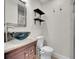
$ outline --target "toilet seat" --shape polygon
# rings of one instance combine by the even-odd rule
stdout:
[[[51,47],[47,46],[43,46],[41,49],[41,51],[49,53],[53,52],[55,50]]]

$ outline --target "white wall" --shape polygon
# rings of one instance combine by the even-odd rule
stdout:
[[[18,9],[17,5],[17,1],[19,0],[5,0],[5,22],[8,23],[12,23],[17,24],[18,14],[18,10],[16,9]]]
[[[74,25],[73,27],[74,23],[73,20],[74,22],[73,17],[73,10],[72,6],[73,8],[72,1],[73,0],[50,0],[49,2],[45,3],[44,2],[42,3],[41,4],[43,11],[46,13],[47,19],[46,21],[48,30],[49,39],[46,39],[48,45],[55,49],[55,53],[56,52],[62,55],[69,57],[71,57],[71,52],[74,52],[72,51],[73,47],[73,42],[72,44],[73,40],[73,33],[74,29],[73,31],[74,27]],[[62,8],[62,11],[60,11],[60,8]],[[52,11],[55,10],[55,12]]]

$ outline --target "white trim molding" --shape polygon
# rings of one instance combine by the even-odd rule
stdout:
[[[59,59],[70,59],[70,58],[57,53],[53,53],[53,56]]]

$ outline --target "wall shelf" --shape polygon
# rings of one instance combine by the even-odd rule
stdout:
[[[35,14],[35,17],[37,12],[40,16],[41,19],[41,15],[44,15],[45,13],[39,9],[38,8],[34,10]]]
[[[39,18],[35,18],[34,20],[35,22],[34,23],[36,24],[36,21],[39,21],[41,26],[41,22],[42,22],[46,21]]]
[[[44,12],[37,8],[37,9],[34,10],[35,13],[39,13],[41,15],[46,14]]]
[[[35,17],[34,22],[35,25],[37,20],[38,22],[39,20],[41,26],[41,22],[44,22],[46,20],[41,19],[41,16],[45,14],[45,13],[38,8],[36,9],[34,9],[36,19]],[[38,15],[40,16],[36,17],[38,13]]]

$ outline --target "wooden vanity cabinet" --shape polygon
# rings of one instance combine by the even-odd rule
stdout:
[[[20,48],[13,50],[7,53],[5,53],[5,59],[36,59],[36,42],[33,42],[29,44]]]

